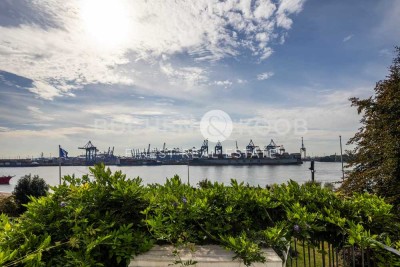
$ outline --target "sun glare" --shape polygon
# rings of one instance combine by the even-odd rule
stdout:
[[[121,0],[83,0],[81,7],[81,17],[84,29],[89,39],[102,48],[112,48],[121,45],[128,40],[131,30],[132,25],[130,25],[129,14],[127,9]]]

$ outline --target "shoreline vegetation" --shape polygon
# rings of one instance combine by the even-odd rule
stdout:
[[[129,179],[120,171],[112,172],[102,164],[90,168],[91,174],[80,177],[64,176],[62,185],[51,188],[52,192],[43,197],[32,199],[26,206],[26,211],[18,217],[11,218],[2,213],[0,217],[0,265],[5,266],[40,266],[75,266],[79,265],[92,266],[99,264],[103,266],[127,266],[131,258],[148,250],[154,245],[170,244],[177,247],[216,244],[231,250],[247,265],[265,260],[261,254],[261,247],[272,247],[285,260],[297,257],[290,244],[293,238],[304,241],[309,245],[314,245],[316,240],[324,240],[339,250],[351,246],[368,249],[372,260],[376,263],[388,261],[391,255],[378,244],[385,244],[396,249],[400,248],[400,228],[398,215],[392,212],[393,206],[380,197],[366,193],[345,197],[341,194],[312,183],[300,185],[293,181],[283,184],[266,187],[252,186],[232,180],[230,186],[204,180],[194,187],[183,183],[178,176],[168,179],[164,185],[159,184],[143,185],[140,178]],[[400,263],[393,258],[392,264]],[[184,265],[181,261],[175,264]]]

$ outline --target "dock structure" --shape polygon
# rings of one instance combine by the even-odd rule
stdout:
[[[304,145],[303,138],[302,136],[301,138],[301,142],[302,142],[300,150],[301,157],[304,159],[306,158],[306,149]]]
[[[203,155],[208,156],[208,139],[207,139],[205,140],[204,140],[202,145],[200,149],[200,157],[205,156]]]
[[[80,149],[84,149],[86,153],[85,154],[85,161],[86,165],[92,165],[96,163],[96,159],[97,153],[99,150],[90,142],[92,141],[88,141],[88,142],[85,146],[81,147],[78,148]]]
[[[254,144],[252,139],[244,149],[240,151],[236,140],[235,144],[235,148],[232,153],[223,153],[223,143],[219,141],[209,152],[209,143],[206,138],[199,149],[195,147],[184,149],[177,147],[168,150],[164,142],[162,149],[149,145],[142,149],[132,148],[126,151],[126,156],[118,156],[114,155],[114,147],[109,147],[101,153],[90,140],[83,146],[77,148],[85,150],[85,154],[74,157],[69,157],[62,161],[61,166],[90,166],[100,162],[106,165],[132,166],[151,165],[187,165],[190,160],[190,165],[208,165],[277,165],[300,164],[302,163],[301,153],[288,153],[282,145],[277,145],[272,139],[268,146],[261,147]],[[45,158],[42,154],[39,158],[17,159],[0,159],[0,167],[26,167],[49,166],[56,166],[60,163],[56,157]],[[305,147],[302,139],[302,150],[305,158]]]
[[[215,151],[214,151],[216,156],[221,156],[222,158],[223,153],[223,149],[222,145],[220,141],[219,140],[215,147]]]

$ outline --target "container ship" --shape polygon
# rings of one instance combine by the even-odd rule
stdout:
[[[236,142],[236,149],[231,153],[223,153],[222,144],[218,142],[212,154],[208,154],[208,141],[204,140],[203,144],[199,152],[199,157],[194,157],[189,160],[189,164],[192,165],[206,166],[219,165],[223,166],[226,165],[295,165],[302,164],[301,153],[287,153],[282,145],[278,146],[271,138],[271,143],[262,149],[258,146],[255,145],[251,139],[244,152],[240,151]]]
[[[96,163],[103,163],[106,165],[129,166],[144,166],[167,165],[236,165],[283,165],[302,164],[302,159],[306,158],[306,150],[302,141],[302,145],[300,149],[300,153],[287,153],[285,149],[282,145],[277,145],[272,139],[268,146],[261,148],[254,144],[252,139],[243,151],[239,150],[237,143],[235,149],[226,149],[226,153],[223,153],[223,148],[221,142],[217,143],[213,151],[209,152],[209,147],[208,140],[204,140],[199,150],[194,147],[187,149],[176,148],[167,149],[165,142],[162,149],[154,148],[150,150],[150,143],[147,148],[141,149],[127,149],[124,156],[115,156],[113,147],[102,153],[96,153],[100,151],[90,141],[84,146],[78,148],[85,150],[85,154],[80,156],[75,157],[59,158],[55,157],[45,158],[42,153],[41,158],[21,159],[0,159],[0,167],[26,167],[49,166],[57,166],[60,164],[64,166],[91,166]]]

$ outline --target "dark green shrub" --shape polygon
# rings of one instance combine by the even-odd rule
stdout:
[[[308,181],[303,184],[306,186],[313,186],[314,185],[321,186],[321,182],[315,181]]]
[[[324,184],[324,188],[328,189],[329,190],[334,191],[335,189],[335,185],[334,184],[329,182],[325,182]]]
[[[212,187],[212,182],[210,181],[206,178],[207,179],[204,179],[198,182],[198,187],[203,189],[207,188]]]
[[[19,212],[23,212],[27,209],[24,205],[30,201],[30,197],[39,197],[47,195],[49,187],[43,179],[36,175],[32,178],[31,174],[22,177],[18,180],[17,184],[14,189],[13,194],[16,203],[18,207]]]
[[[18,210],[18,206],[15,202],[15,200],[13,196],[0,196],[0,214],[3,213],[11,217],[15,217],[19,215]]]

